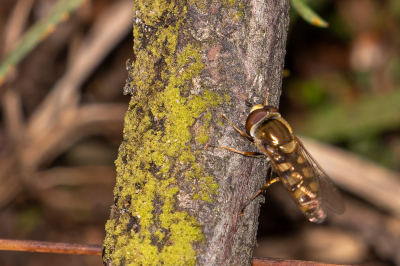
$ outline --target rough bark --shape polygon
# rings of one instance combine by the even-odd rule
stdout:
[[[256,238],[260,198],[249,205],[241,216],[241,207],[262,185],[265,180],[267,165],[263,160],[244,157],[224,150],[210,148],[205,144],[228,146],[243,150],[253,149],[220,116],[224,113],[237,125],[243,124],[249,111],[246,102],[278,105],[282,80],[286,38],[289,19],[289,1],[171,1],[144,1],[135,1],[134,14],[134,44],[135,62],[127,64],[131,74],[124,91],[132,93],[132,99],[125,119],[124,136],[116,163],[118,176],[115,191],[115,203],[112,207],[110,219],[106,226],[107,234],[104,245],[103,261],[108,265],[250,265]]]

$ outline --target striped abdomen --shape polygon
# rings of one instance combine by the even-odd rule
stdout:
[[[257,133],[254,138],[256,146],[268,156],[275,170],[278,174],[282,182],[298,206],[309,219],[314,222],[322,222],[326,216],[323,210],[319,197],[319,185],[313,167],[306,156],[302,151],[296,138],[285,120],[280,118],[267,120],[257,129]]]

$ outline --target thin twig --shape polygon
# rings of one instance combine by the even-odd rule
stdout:
[[[35,252],[48,253],[71,254],[80,255],[93,255],[100,256],[102,253],[102,246],[100,245],[77,244],[61,243],[50,242],[38,241],[16,240],[8,240],[0,239],[0,250],[21,251]]]
[[[320,262],[309,261],[291,260],[282,259],[262,258],[253,258],[252,265],[253,266],[269,266],[273,265],[278,266],[330,266],[337,265],[335,266],[342,265],[343,264],[332,264]]]
[[[16,240],[8,240],[0,239],[0,250],[19,251],[35,252],[48,253],[71,254],[80,255],[90,255],[101,256],[103,247],[100,245],[76,244],[50,242],[38,241]],[[309,261],[289,260],[280,259],[264,258],[253,258],[252,262],[252,266],[265,266],[269,265],[284,266],[327,266],[340,265],[338,264],[330,264],[326,263]]]

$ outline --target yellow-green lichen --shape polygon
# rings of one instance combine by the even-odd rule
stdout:
[[[204,171],[202,167],[195,163],[194,165],[193,163],[192,169],[186,172],[185,177],[188,180],[193,182],[190,183],[194,183],[193,190],[199,191],[193,195],[193,199],[197,200],[201,200],[209,202],[212,202],[213,200],[210,195],[216,194],[219,187],[219,184],[215,182],[214,181],[213,177],[209,175],[202,175],[200,174]]]
[[[219,187],[219,184],[214,182],[213,177],[211,176],[202,176],[199,180],[199,185],[200,189],[198,193],[196,193],[193,197],[194,199],[198,199],[209,202],[212,202],[213,200],[210,196],[216,193]]]
[[[186,7],[180,2],[159,1],[134,1],[138,23],[134,25],[134,33],[135,41],[134,48],[136,59],[132,66],[133,72],[130,87],[136,88],[135,95],[131,98],[130,109],[125,116],[124,131],[124,141],[121,145],[116,163],[117,171],[117,182],[113,193],[118,200],[112,210],[111,217],[106,226],[107,235],[104,244],[105,250],[104,261],[111,261],[113,265],[190,265],[196,264],[193,243],[205,241],[200,226],[194,217],[183,211],[175,211],[176,196],[179,191],[174,175],[183,167],[188,170],[186,174],[197,184],[193,189],[198,199],[208,201],[217,193],[218,185],[196,162],[197,153],[192,152],[189,144],[192,140],[191,127],[198,118],[202,124],[200,142],[204,141],[211,118],[210,110],[222,101],[222,97],[205,90],[199,95],[184,94],[192,86],[191,82],[202,70],[201,53],[195,44],[188,44],[177,50],[178,33],[184,22],[186,15]]]
[[[225,102],[229,102],[231,99],[231,97],[227,94],[224,95],[224,100]]]
[[[196,8],[203,12],[205,12],[210,5],[209,4],[207,0],[188,0],[188,4],[196,6]]]
[[[204,144],[208,141],[209,137],[207,130],[209,127],[210,122],[212,117],[212,114],[210,113],[206,113],[203,117],[203,124],[199,129],[197,134],[195,137],[196,141],[202,144]]]

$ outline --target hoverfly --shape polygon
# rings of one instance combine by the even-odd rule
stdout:
[[[246,134],[239,129],[223,115],[230,123],[237,132],[256,146],[260,152],[245,152],[227,147],[220,147],[246,156],[265,157],[271,164],[275,177],[271,176],[267,182],[253,197],[250,202],[256,198],[273,183],[281,181],[301,211],[311,222],[320,223],[324,221],[326,217],[326,208],[338,214],[344,213],[345,207],[340,192],[327,175],[305,148],[300,140],[296,137],[287,121],[282,118],[277,108],[270,106],[264,106],[259,104],[252,107],[245,124]]]

